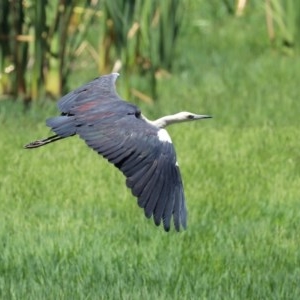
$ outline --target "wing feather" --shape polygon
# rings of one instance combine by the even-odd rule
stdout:
[[[134,196],[139,197],[144,189],[146,184],[150,181],[153,174],[157,165],[158,164],[153,163],[151,166],[148,164],[144,165],[144,167],[137,171],[134,177],[135,178],[129,177],[127,180],[127,186],[131,188]]]
[[[155,224],[159,225],[160,224],[164,213],[165,207],[168,201],[171,203],[175,200],[173,200],[174,196],[174,190],[176,189],[171,189],[172,184],[168,183],[167,180],[165,180],[163,189],[161,189],[160,197],[160,201],[158,201],[155,207],[154,212],[154,220]],[[166,165],[166,170],[165,170],[168,176],[171,170],[171,166],[169,164],[167,167]],[[170,179],[170,177],[167,178]]]
[[[140,197],[142,198],[143,197],[148,198],[147,204],[144,207],[146,216],[152,217],[153,213],[153,212],[158,201],[162,201],[158,197],[160,193],[157,193],[158,190],[159,192],[165,187],[165,183],[162,175],[163,175],[164,171],[163,166],[163,161],[159,160],[155,171],[153,175],[149,181],[146,188],[145,188]]]

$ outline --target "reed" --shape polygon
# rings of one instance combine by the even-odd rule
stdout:
[[[266,15],[266,19],[269,38],[271,42],[274,46],[279,47],[290,53],[294,51],[299,45],[298,41],[300,33],[300,5],[299,1],[295,0],[284,1],[282,0],[266,0],[265,3]]]
[[[68,76],[71,70],[73,61],[76,57],[76,52],[84,40],[90,24],[93,20],[94,15],[98,9],[98,1],[84,0],[74,2],[69,0],[37,1],[15,1],[3,0],[0,4],[0,37],[1,41],[0,50],[0,90],[1,94],[10,94],[15,98],[19,97],[27,101],[34,101],[43,97],[46,93],[56,97],[62,93],[66,86]]]
[[[130,89],[130,78],[136,74],[148,77],[148,90],[153,100],[158,99],[157,90],[157,75],[162,69],[170,73],[174,59],[174,51],[178,37],[180,27],[182,20],[183,5],[179,0],[151,1],[134,0],[128,1],[119,0],[113,1],[106,0],[103,5],[102,32],[99,53],[99,73],[106,73],[111,70],[116,62],[120,61],[127,79],[125,93],[128,97],[130,94],[141,95],[140,91],[137,92]]]

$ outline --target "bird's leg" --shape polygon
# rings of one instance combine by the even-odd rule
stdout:
[[[64,138],[58,135],[55,135],[44,139],[38,140],[35,141],[28,144],[24,146],[24,148],[29,149],[35,148],[51,143]]]

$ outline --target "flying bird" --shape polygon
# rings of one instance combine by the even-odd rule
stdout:
[[[47,138],[32,142],[24,146],[27,149],[36,148],[77,134],[85,141],[87,145],[96,151],[119,169],[126,176],[126,184],[136,198],[138,205],[144,209],[145,216],[149,218],[153,217],[154,223],[158,226],[163,222],[164,230],[169,232],[172,218],[176,231],[180,231],[182,226],[186,230],[187,214],[182,180],[176,157],[175,150],[169,135],[164,128],[170,124],[211,118],[209,115],[199,115],[188,112],[183,112],[163,117],[153,121],[148,120],[141,112],[137,106],[127,102],[120,98],[116,91],[115,83],[119,73],[111,73],[97,78],[62,97],[57,105],[62,115],[47,119],[46,124],[56,134]]]

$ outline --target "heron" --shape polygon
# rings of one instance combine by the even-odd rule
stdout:
[[[27,149],[37,148],[62,139],[76,135],[83,139],[87,145],[105,158],[122,172],[126,178],[126,184],[136,198],[139,206],[144,209],[144,213],[147,218],[153,217],[154,223],[158,226],[162,223],[165,231],[169,231],[173,220],[175,231],[187,228],[187,212],[182,179],[173,143],[165,127],[175,123],[212,118],[208,115],[201,115],[188,112],[181,112],[163,117],[153,121],[147,119],[138,107],[120,98],[116,90],[116,80],[119,74],[113,73],[107,75],[103,75],[67,94],[60,99],[57,105],[61,115],[46,119],[46,124],[55,134],[49,137],[31,142],[23,147]]]

